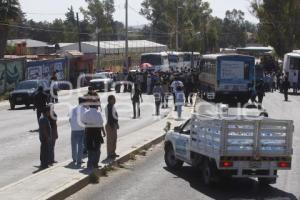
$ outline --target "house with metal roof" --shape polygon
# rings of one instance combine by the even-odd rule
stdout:
[[[55,48],[53,45],[49,45],[48,43],[41,41],[30,39],[12,39],[14,40],[9,40],[7,41],[7,45],[16,47],[16,54],[19,55],[29,55],[29,54],[33,55],[46,54],[54,53],[55,52]]]

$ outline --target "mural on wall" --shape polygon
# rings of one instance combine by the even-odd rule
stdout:
[[[0,94],[2,94],[6,92],[7,91],[9,91],[16,87],[16,84],[23,80],[23,70],[24,62],[21,60],[17,60],[9,61],[5,60],[5,61],[0,62]]]
[[[16,87],[17,82],[18,83],[22,80],[23,76],[23,62],[19,61],[16,61],[12,62],[8,62],[6,65],[6,90],[10,90]]]
[[[66,78],[65,73],[66,63],[64,59],[59,59],[61,60],[48,61],[50,60],[42,61],[36,61],[28,62],[27,65],[26,77],[28,80],[31,79],[41,79],[50,80],[51,76],[52,76],[53,72],[57,72],[57,76],[58,80],[65,80]]]

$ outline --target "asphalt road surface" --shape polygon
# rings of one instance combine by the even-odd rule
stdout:
[[[40,164],[39,157],[39,150],[40,146],[38,134],[37,130],[38,126],[37,122],[36,113],[31,109],[27,109],[21,106],[15,108],[17,110],[9,110],[9,106],[7,102],[0,102],[0,145],[1,149],[0,154],[0,187],[1,187],[19,180],[28,176],[35,172]],[[120,130],[118,136],[121,137],[134,131],[151,124],[159,120],[160,119],[154,116],[154,100],[153,96],[143,95],[144,103],[141,104],[141,118],[133,120],[132,117],[132,106],[129,93],[116,94],[117,101],[116,105],[120,118]],[[68,120],[68,114],[69,108],[76,105],[78,101],[78,97],[87,92],[85,87],[79,94],[75,91],[69,96],[62,92],[59,98],[60,103],[55,104],[55,110],[58,116],[58,131],[59,137],[57,141],[55,150],[56,154],[56,161],[61,162],[71,159],[70,130],[70,126]],[[102,108],[106,107],[108,94],[114,94],[114,92],[108,93],[99,93],[101,98]],[[168,110],[163,110],[162,115],[167,113]]]
[[[200,200],[212,199],[229,200],[264,200],[293,200],[300,199],[300,137],[300,108],[300,96],[290,96],[290,102],[283,102],[283,94],[273,93],[268,93],[263,104],[269,113],[270,117],[281,119],[293,119],[295,124],[295,132],[293,145],[294,150],[292,170],[279,172],[279,177],[275,185],[261,187],[255,179],[235,179],[227,180],[212,188],[204,186],[201,182],[201,177],[199,171],[188,166],[184,166],[179,172],[173,172],[168,170],[163,160],[163,145],[157,147],[145,157],[139,158],[135,163],[128,163],[126,169],[119,169],[112,173],[107,177],[100,177],[100,183],[96,185],[90,185],[67,199],[76,200],[84,199],[89,200],[95,200],[99,199],[106,200],[141,200],[164,200],[177,199]]]

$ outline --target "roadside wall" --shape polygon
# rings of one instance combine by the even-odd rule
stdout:
[[[41,79],[50,80],[51,77],[54,71],[58,72],[57,73],[58,80],[68,80],[69,78],[69,72],[66,59],[56,59],[52,60],[32,61],[27,62],[25,72],[25,79],[29,80],[34,79]]]
[[[4,93],[13,89],[14,87],[15,89],[16,84],[21,81],[24,80],[24,73],[25,59],[12,59],[8,60],[6,59],[1,59],[0,62],[0,94],[4,94]]]

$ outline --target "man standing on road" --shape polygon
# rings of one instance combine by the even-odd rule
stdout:
[[[57,77],[57,73],[58,72],[54,71],[52,76],[50,80],[50,85],[52,92],[53,90],[52,102],[54,103],[58,103],[58,87],[57,83],[58,79]]]
[[[57,163],[57,161],[55,161],[55,147],[56,141],[58,138],[57,121],[57,116],[55,112],[54,113],[54,109],[51,113],[49,120],[51,128],[51,134],[50,149],[49,164],[52,165],[55,163]]]
[[[288,90],[289,90],[291,86],[289,81],[288,78],[289,77],[284,77],[284,81],[282,83],[282,88],[284,95],[285,101],[288,101]]]
[[[98,164],[100,159],[101,150],[101,146],[104,142],[103,137],[105,137],[106,136],[105,131],[103,125],[103,119],[101,114],[98,110],[98,106],[96,105],[91,105],[89,109],[85,112],[83,117],[83,121],[86,126],[85,130],[87,147],[88,153],[88,161],[87,166],[89,169],[98,168]]]
[[[107,136],[107,159],[114,159],[119,156],[116,153],[117,133],[118,128],[119,130],[118,115],[118,114],[115,108],[116,99],[114,95],[110,95],[108,98],[108,103],[106,107],[105,111],[107,122],[105,127]]]
[[[41,143],[40,150],[40,159],[41,163],[40,168],[41,170],[45,169],[49,167],[50,155],[50,147],[52,138],[51,137],[51,127],[49,117],[50,119],[50,106],[45,106],[43,109],[42,114],[43,114],[39,120],[39,138]]]
[[[83,105],[85,101],[84,102],[84,98],[81,97],[78,99],[79,105],[75,107],[71,110],[69,117],[70,116],[69,120],[71,127],[71,146],[73,163],[77,165],[79,167],[81,167],[83,153],[85,132],[84,123],[83,125],[82,119],[86,109],[85,109]]]
[[[140,103],[143,102],[142,96],[142,92],[138,84],[134,84],[133,94],[132,92],[131,94],[131,98],[133,106],[133,119],[135,119],[139,117],[140,117]]]
[[[38,123],[40,118],[42,113],[42,112],[46,106],[49,102],[49,98],[47,97],[49,97],[44,91],[44,90],[43,86],[39,86],[37,91],[34,95],[33,98],[34,102],[34,106],[33,110],[36,110],[37,117]]]
[[[159,116],[160,114],[160,107],[162,100],[163,95],[164,97],[164,92],[162,87],[160,83],[161,82],[157,82],[154,87],[153,89],[153,93],[155,102],[155,108],[156,106],[155,112],[156,116]]]

